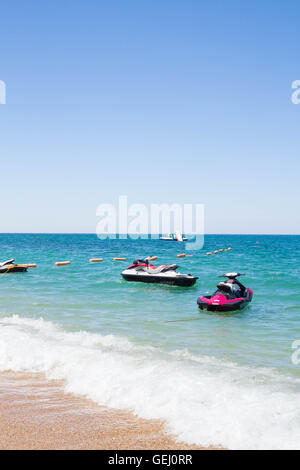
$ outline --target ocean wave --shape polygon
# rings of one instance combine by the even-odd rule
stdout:
[[[127,409],[144,418],[165,420],[169,432],[176,434],[183,441],[204,446],[219,446],[235,449],[279,449],[300,448],[300,410],[299,381],[266,369],[242,366],[210,357],[191,354],[187,349],[168,352],[149,346],[140,346],[121,336],[89,333],[84,331],[68,332],[52,322],[15,316],[0,318],[0,370],[42,372],[50,379],[64,379],[65,391],[90,398],[98,404],[120,409]]]

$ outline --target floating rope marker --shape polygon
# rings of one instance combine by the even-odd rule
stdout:
[[[212,255],[212,254],[213,253],[209,252],[205,255],[209,256]]]
[[[158,259],[158,256],[152,256],[154,257],[149,257],[148,259],[149,261],[153,261]]]
[[[93,258],[88,261],[92,262],[90,263],[101,262],[104,260],[102,258]]]
[[[177,257],[180,258],[186,257],[186,254],[184,253],[182,254],[178,254]]]
[[[113,261],[126,261],[126,258],[122,258],[117,257],[113,258]]]
[[[55,265],[58,266],[62,266],[69,265],[70,263],[70,261],[65,261],[61,262],[55,262]]]

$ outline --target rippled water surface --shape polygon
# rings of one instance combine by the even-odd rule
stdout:
[[[187,441],[203,444],[213,443],[235,448],[247,446],[242,437],[233,437],[230,429],[235,426],[237,432],[247,435],[248,447],[259,447],[262,443],[271,447],[290,446],[289,427],[293,428],[296,442],[300,443],[300,418],[294,410],[300,408],[298,384],[300,366],[291,361],[293,341],[300,339],[299,317],[300,313],[300,236],[260,236],[214,235],[206,236],[204,249],[182,260],[175,256],[185,250],[183,244],[154,240],[116,240],[102,241],[93,235],[1,235],[0,239],[0,260],[15,258],[18,263],[37,263],[38,267],[25,273],[1,275],[0,340],[0,369],[45,371],[50,376],[65,378],[71,391],[88,396],[101,404],[132,409],[141,416],[164,418],[172,430],[178,433]],[[246,272],[243,282],[254,290],[254,299],[246,310],[230,315],[199,312],[196,302],[198,294],[212,293],[218,281],[218,275],[230,271]],[[134,258],[157,254],[159,258],[155,264],[170,264],[176,262],[180,265],[180,271],[197,275],[199,279],[194,287],[188,288],[125,282],[119,274]],[[206,252],[228,247],[233,251],[206,257]],[[70,266],[54,267],[54,261],[71,260]],[[89,258],[102,257],[103,263],[89,264]],[[126,256],[127,262],[112,262],[114,256]],[[148,400],[139,402],[141,395]]]

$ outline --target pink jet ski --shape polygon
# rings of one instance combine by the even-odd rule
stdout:
[[[236,279],[243,274],[239,273],[228,273],[218,277],[224,277],[228,280],[218,283],[216,292],[210,296],[199,296],[197,300],[198,305],[201,310],[220,312],[229,312],[244,309],[251,301],[253,296],[253,292],[248,286],[247,288]]]

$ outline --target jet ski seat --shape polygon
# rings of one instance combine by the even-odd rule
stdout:
[[[231,293],[232,291],[232,284],[229,284],[225,282],[220,282],[217,286],[218,289],[224,291],[222,292],[226,292]]]
[[[225,282],[221,282],[217,285],[218,291],[214,294],[217,295],[225,295],[228,299],[242,297],[242,294],[240,286],[238,284]]]
[[[154,269],[152,268],[147,268],[147,272],[151,274],[155,274],[162,273],[170,271],[173,271],[178,269],[178,265],[174,264],[172,265],[166,266],[162,265]]]

